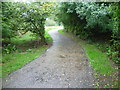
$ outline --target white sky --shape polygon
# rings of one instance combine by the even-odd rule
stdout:
[[[0,0],[0,1],[5,2],[36,2],[34,1],[39,2],[72,2],[70,1],[75,2],[79,2],[86,1],[90,2],[93,1],[91,2],[97,1],[98,3],[98,1],[111,2],[119,2],[120,0]]]

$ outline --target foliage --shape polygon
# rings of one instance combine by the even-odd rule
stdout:
[[[41,42],[43,42],[44,44],[45,40],[44,35],[45,33],[44,26],[46,18],[51,14],[52,10],[52,8],[53,4],[49,3],[32,3],[34,4],[30,3],[32,4],[26,4],[26,7],[23,7],[24,13],[24,15],[23,16],[27,23],[29,23],[29,28],[28,29],[32,32],[36,34],[41,38]]]
[[[79,3],[75,2],[71,2],[69,3],[62,3],[60,7],[60,11],[61,11],[63,15],[58,15],[58,19],[59,17],[61,22],[62,21],[65,28],[65,29],[69,29],[69,31],[71,31],[75,33],[77,35],[84,36],[81,38],[87,38],[93,36],[98,33],[98,34],[101,33],[107,33],[105,32],[110,33],[111,31],[111,23],[108,23],[111,21],[108,16],[109,15],[111,14],[108,11],[109,7],[104,4],[104,3],[100,5],[97,4],[92,2],[83,2]]]
[[[118,3],[112,3],[110,7],[110,12],[114,13],[113,14],[112,18],[113,26],[112,35],[111,46],[108,47],[108,53],[107,53],[110,57],[110,58],[116,62],[116,63],[120,64],[120,30],[119,25],[120,27],[120,20],[119,22],[120,18],[120,2]]]
[[[19,44],[25,40],[28,41],[33,39],[33,40],[39,37],[39,38],[41,41],[39,42],[44,44],[47,43],[46,40],[50,39],[49,38],[48,34],[48,39],[46,39],[46,37],[44,27],[45,21],[47,17],[51,15],[54,8],[54,6],[53,8],[54,3],[44,2],[46,3],[38,2],[29,3],[17,2],[3,2],[1,3],[2,7],[2,39],[3,42],[2,49],[3,54],[8,54],[12,53],[17,49],[15,45],[17,44],[15,43]],[[32,33],[33,37],[29,37],[29,35],[25,33],[28,33],[26,32]],[[16,43],[14,42],[15,40],[16,42]],[[25,34],[27,35],[22,35]],[[29,49],[28,51],[30,51]]]
[[[112,3],[94,2],[64,2],[59,5],[58,4],[59,10],[57,14],[59,21],[61,21],[62,22],[64,27],[66,30],[67,31],[74,33],[74,34],[83,39],[90,39],[94,40],[99,37],[102,39],[102,36],[107,36],[107,38],[112,38],[112,42],[110,47],[108,47],[109,51],[109,55],[111,56],[114,61],[119,62],[120,52],[119,53],[120,48],[120,44],[118,39],[119,39],[120,30],[117,30],[120,28],[118,28],[120,24],[119,21],[119,14],[118,14],[120,11],[118,6],[120,6],[119,3]],[[115,40],[116,39],[118,40]]]
[[[18,25],[16,21],[15,22],[16,18],[16,14],[17,14],[15,7],[16,8],[15,4],[13,7],[13,3],[7,2],[9,3],[6,3],[2,2],[2,38],[4,39],[9,38],[9,39],[14,36],[15,36],[15,32],[16,30],[15,29],[17,26]]]
[[[40,37],[42,43],[43,42],[44,44],[45,40],[44,35],[45,33],[44,26],[46,18],[51,14],[53,10],[53,5],[55,4],[46,2],[44,3],[40,2],[40,3],[35,2],[33,3],[25,3],[15,2],[17,3],[13,2],[3,2],[2,5],[2,23],[3,31],[2,29],[3,39],[9,38],[9,39],[14,36],[17,35],[18,35],[18,31],[22,34],[23,32],[23,34],[27,32],[28,31],[30,31],[34,33]]]
[[[11,53],[16,50],[16,46],[14,45],[8,44],[7,46],[3,46],[6,47],[1,51],[4,53],[10,54]]]

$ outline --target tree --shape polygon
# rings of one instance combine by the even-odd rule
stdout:
[[[54,3],[49,3],[47,2],[43,3],[41,2],[37,3],[39,2],[27,3],[22,3],[16,2],[18,3],[12,2],[3,2],[2,5],[2,23],[3,29],[2,34],[3,32],[3,36],[4,40],[6,38],[10,38],[16,35],[17,35],[17,31],[20,30],[18,31],[25,32],[30,31],[34,33],[40,37],[42,43],[46,43],[44,35],[45,32],[44,27],[45,21],[48,16],[52,13],[53,9],[53,7]]]
[[[44,36],[45,32],[44,26],[46,18],[52,13],[53,9],[53,3],[43,3],[39,2],[41,3],[27,3],[23,6],[22,6],[21,10],[22,12],[22,16],[27,26],[25,29],[34,33],[40,37],[42,43],[46,43],[45,38]]]

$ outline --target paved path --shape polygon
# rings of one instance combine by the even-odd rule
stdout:
[[[82,48],[77,42],[72,40],[71,38],[61,34],[56,31],[58,30],[51,30],[53,31],[49,31],[49,32],[53,39],[53,45],[46,51],[47,52],[35,60],[26,65],[20,69],[12,73],[6,78],[3,79],[3,87],[6,88],[91,88],[94,86],[92,86],[94,82],[93,81],[94,78],[93,78],[91,69],[88,63],[88,61],[85,54],[83,49]]]

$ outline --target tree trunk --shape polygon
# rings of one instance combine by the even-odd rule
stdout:
[[[46,39],[45,39],[44,35],[41,34],[40,36],[41,40],[41,43],[47,45]]]

